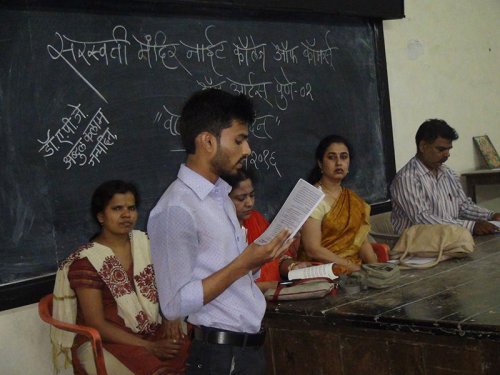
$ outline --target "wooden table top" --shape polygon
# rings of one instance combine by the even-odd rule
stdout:
[[[313,320],[319,318],[333,324],[343,324],[397,330],[428,332],[479,338],[488,338],[500,340],[500,234],[476,237],[476,249],[469,257],[460,259],[451,259],[443,262],[432,268],[424,270],[401,270],[401,279],[397,285],[383,290],[370,289],[349,295],[340,290],[336,296],[329,296],[323,299],[273,303],[268,303],[267,316],[274,318],[287,315],[301,316]]]
[[[481,169],[466,171],[462,172],[461,175],[466,176],[471,176],[485,174],[499,174],[500,172],[500,168],[495,168],[493,169]]]

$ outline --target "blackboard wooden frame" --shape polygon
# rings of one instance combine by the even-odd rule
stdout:
[[[336,16],[361,17],[375,19],[397,19],[404,18],[404,0],[386,0],[382,1],[364,0],[317,0],[313,1],[293,0],[153,0],[74,0],[70,1],[60,0],[2,0],[0,5],[11,9],[50,10],[83,10],[89,12],[107,12],[132,13],[143,12],[149,14],[199,14],[220,16],[224,15],[250,17],[280,17],[284,16],[297,17],[303,19],[310,16]]]
[[[404,18],[403,0],[386,1],[383,5],[369,0],[317,1],[313,3],[293,0],[283,1],[260,1],[247,2],[243,0],[223,1],[218,0],[214,1],[203,0],[193,1],[182,0],[170,1],[149,1],[145,0],[131,1],[75,1],[69,2],[53,0],[49,1],[26,0],[22,1],[6,1],[0,3],[0,8],[31,10],[53,10],[64,11],[75,10],[91,13],[139,13],[159,15],[165,14],[214,15],[218,17],[238,17],[250,19],[274,19],[331,20],[347,17],[355,17],[370,18],[375,32],[377,76],[380,99],[381,125],[383,138],[389,141],[384,142],[385,168],[388,185],[395,173],[394,150],[392,140],[392,129],[382,19]],[[52,292],[55,274],[5,285],[0,288],[0,311],[9,309],[37,302],[44,295]],[[372,215],[390,210],[390,201],[372,205]]]

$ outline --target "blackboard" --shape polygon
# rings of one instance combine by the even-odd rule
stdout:
[[[178,115],[185,100],[194,91],[209,87],[247,93],[256,103],[257,119],[250,129],[250,140],[253,151],[247,163],[258,172],[258,207],[269,219],[276,212],[298,178],[306,176],[314,163],[314,148],[323,136],[332,133],[342,134],[352,141],[355,153],[348,185],[373,205],[388,201],[387,185],[394,173],[392,137],[388,105],[381,25],[361,18],[314,21],[227,18],[161,15],[97,14],[78,12],[3,10],[0,14],[0,134],[1,140],[0,195],[2,210],[0,284],[16,283],[53,273],[58,263],[97,230],[89,213],[90,196],[95,187],[104,180],[116,178],[135,181],[143,195],[138,228],[144,229],[148,213],[163,191],[176,176],[179,165],[185,158],[177,128]]]

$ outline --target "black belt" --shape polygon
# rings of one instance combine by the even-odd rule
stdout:
[[[249,346],[260,346],[264,343],[265,337],[265,332],[263,331],[255,334],[243,333],[228,331],[207,327],[201,327],[193,326],[193,339],[214,344],[238,346],[242,347]]]

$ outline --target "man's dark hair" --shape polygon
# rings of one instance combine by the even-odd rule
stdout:
[[[418,150],[420,141],[424,141],[428,143],[432,143],[439,137],[446,139],[450,141],[456,141],[459,137],[457,132],[443,120],[439,119],[429,119],[420,125],[415,137],[416,145]]]
[[[232,120],[241,121],[249,125],[253,123],[255,115],[252,101],[243,94],[237,95],[216,89],[210,89],[197,92],[191,96],[185,104],[182,110],[179,122],[179,126],[183,145],[188,154],[195,154],[195,138],[201,133],[205,131],[209,132],[219,139],[223,129],[231,127]]]

